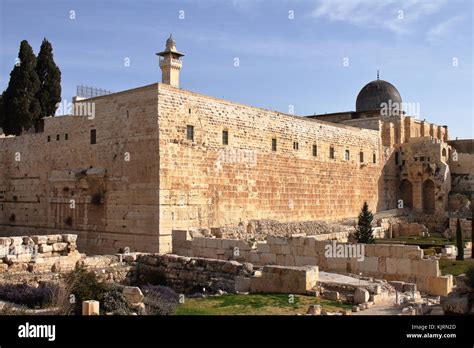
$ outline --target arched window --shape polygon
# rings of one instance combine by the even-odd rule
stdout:
[[[446,150],[444,147],[442,150],[442,157],[446,158],[447,154]]]
[[[347,161],[349,161],[350,157],[350,153],[349,150],[345,150],[344,156],[344,160]]]

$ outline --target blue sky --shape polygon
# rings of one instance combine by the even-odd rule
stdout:
[[[299,1],[273,0],[202,0],[198,1],[164,0],[77,0],[0,0],[0,91],[5,89],[17,55],[20,41],[27,38],[37,54],[43,36],[52,42],[56,61],[62,72],[63,99],[70,101],[79,83],[119,91],[161,81],[161,74],[155,54],[163,49],[166,39],[172,31],[179,50],[184,53],[181,88],[246,104],[287,112],[292,105],[296,115],[304,115],[355,110],[355,98],[361,88],[376,77],[376,70],[380,69],[380,78],[393,83],[401,93],[404,103],[419,103],[422,119],[450,127],[450,137],[474,138],[473,91],[473,2],[469,0],[332,0]],[[234,66],[234,58],[239,58],[239,67]],[[124,64],[129,57],[130,67]],[[76,19],[70,19],[72,10]]]

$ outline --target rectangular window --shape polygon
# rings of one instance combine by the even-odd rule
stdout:
[[[51,140],[51,136],[48,136],[47,138],[47,142],[50,142]]]
[[[363,163],[364,161],[364,153],[362,152],[360,152],[360,162]]]
[[[425,161],[425,157],[424,156],[420,156],[420,161],[423,162]]]
[[[345,160],[348,161],[350,160],[350,154],[349,150],[345,150],[344,157]]]
[[[312,150],[313,156],[316,157],[317,155],[317,145],[313,145]]]
[[[299,144],[298,146],[298,142],[293,142],[293,148],[294,150],[298,150]]]
[[[66,133],[65,136],[65,140],[68,140],[68,133]]]
[[[222,141],[223,145],[228,145],[229,142],[228,137],[228,131],[226,130],[225,129],[222,133]]]
[[[92,129],[90,132],[90,143],[92,144],[96,144],[96,129]]]
[[[376,161],[376,154],[373,154],[373,162],[375,165]]]
[[[272,140],[272,151],[277,151],[277,140],[278,139],[274,138]]]
[[[330,147],[329,152],[329,158],[334,159],[335,157],[335,152],[334,147]]]
[[[187,140],[195,141],[194,140],[194,126],[190,125],[187,125]]]
[[[60,136],[58,133],[56,136],[56,140],[59,141],[60,140]]]

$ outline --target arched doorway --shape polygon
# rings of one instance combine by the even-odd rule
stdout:
[[[435,186],[433,182],[434,181],[427,179],[423,184],[422,190],[423,206],[423,211],[431,213],[432,212],[434,212],[435,208]]]
[[[406,179],[403,179],[401,183],[399,188],[400,192],[400,197],[403,201],[403,207],[406,208],[413,208],[413,189],[412,185],[410,181]]]

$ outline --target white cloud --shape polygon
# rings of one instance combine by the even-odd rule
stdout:
[[[326,18],[332,21],[338,21],[350,23],[356,26],[368,28],[382,28],[393,32],[397,34],[402,34],[410,32],[413,26],[421,17],[435,13],[446,3],[446,0],[318,0],[317,6],[312,13],[312,17],[322,18]]]
[[[436,45],[448,39],[453,32],[453,27],[458,23],[464,20],[464,16],[456,16],[451,18],[450,18],[445,21],[440,23],[432,28],[426,35],[426,39],[431,45]]]

